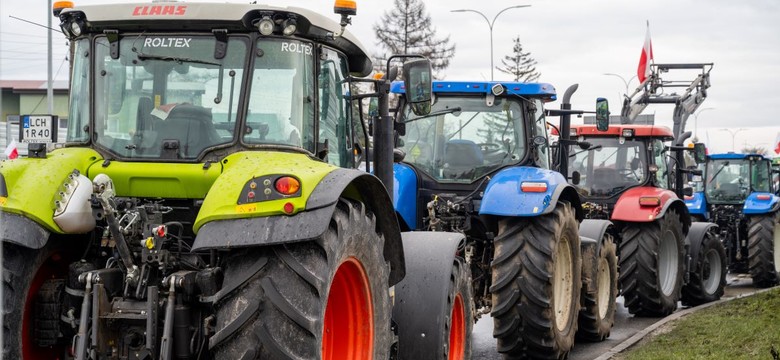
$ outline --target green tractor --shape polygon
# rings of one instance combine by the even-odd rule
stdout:
[[[54,10],[73,49],[67,144],[50,152],[36,144],[32,157],[0,162],[0,232],[3,250],[3,359],[45,359],[64,358],[87,359],[387,359],[398,349],[398,333],[414,329],[393,321],[394,284],[408,277],[403,256],[412,242],[403,242],[389,194],[378,178],[354,168],[362,150],[356,141],[362,128],[352,114],[351,86],[355,76],[367,76],[373,68],[369,57],[357,39],[344,29],[356,11],[354,1],[336,1],[340,24],[306,9],[247,4],[162,2],[72,7],[57,3]],[[437,351],[442,357],[465,358],[468,340],[465,326],[447,324]],[[451,307],[444,296],[427,302],[448,312]],[[431,71],[425,60],[415,72]]]

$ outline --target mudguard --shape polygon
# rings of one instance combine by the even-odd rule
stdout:
[[[16,214],[30,219],[51,233],[65,233],[53,220],[55,204],[59,192],[69,174],[76,170],[85,175],[91,165],[102,160],[100,155],[92,149],[82,148],[61,148],[48,153],[45,158],[22,158],[0,162],[0,169],[5,187],[5,196],[0,196],[0,212]]]
[[[393,201],[394,207],[399,216],[399,220],[404,228],[412,230],[417,228],[417,208],[416,199],[417,201],[418,180],[416,172],[408,165],[396,163],[393,168],[394,182],[393,191]]]
[[[479,211],[479,215],[492,215],[528,217],[551,213],[555,208],[555,204],[562,199],[572,202],[579,221],[583,216],[579,198],[573,188],[560,173],[545,169],[529,167],[511,167],[500,171],[490,180],[485,190]],[[523,192],[520,185],[524,182],[545,183],[547,187],[545,192]]]
[[[754,192],[748,196],[743,207],[743,211],[745,215],[754,215],[765,214],[777,211],[780,207],[780,197],[774,194],[766,192]]]
[[[686,197],[684,200],[686,206],[688,210],[691,215],[698,215],[705,219],[709,218],[707,211],[707,206],[706,199],[703,192],[696,192],[690,197]]]
[[[446,323],[448,314],[444,316],[438,316],[441,312],[439,307],[446,298],[457,249],[465,243],[465,236],[459,233],[437,232],[406,232],[402,234],[407,276],[395,286],[395,296],[393,312],[393,319],[398,324],[399,348],[403,348],[400,352],[408,359],[425,359],[438,352],[445,344],[441,343],[441,336],[436,336],[443,327],[442,321]]]
[[[602,244],[602,240],[606,232],[611,230],[613,226],[612,222],[608,220],[587,219],[580,222],[579,232],[580,238],[581,236],[583,247],[585,243],[584,238],[594,239],[596,243],[596,254],[599,254]],[[584,246],[582,250],[585,250]]]
[[[305,205],[305,210],[291,216],[281,215],[209,221],[201,227],[193,245],[193,250],[204,249],[221,249],[297,242],[313,239],[323,234],[326,230],[339,197],[344,196],[361,201],[374,213],[379,230],[384,234],[385,241],[383,255],[390,265],[390,285],[395,284],[403,278],[405,273],[404,256],[398,221],[385,188],[376,177],[355,169],[336,168],[325,176],[314,188]]]
[[[50,234],[44,227],[32,220],[26,217],[12,213],[0,212],[0,238],[4,242],[8,242],[28,248],[35,249],[43,248],[46,244]]]
[[[689,248],[687,259],[697,259],[703,242],[707,233],[711,231],[713,236],[717,236],[718,232],[718,227],[715,223],[699,222],[693,222],[691,226],[685,240],[686,247]],[[691,268],[691,264],[685,264],[689,272]]]
[[[675,208],[680,215],[683,223],[683,230],[686,234],[691,224],[690,212],[689,214],[683,201],[679,199],[675,193],[670,190],[651,187],[643,186],[629,189],[621,195],[615,205],[611,218],[612,221],[638,222],[651,222],[656,220],[662,218],[670,207]],[[639,201],[640,197],[658,197],[660,200],[660,205],[656,206],[640,206]]]

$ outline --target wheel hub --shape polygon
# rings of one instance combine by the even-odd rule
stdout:
[[[556,249],[556,253],[553,278],[553,301],[555,321],[556,326],[559,331],[564,331],[571,316],[571,304],[573,297],[573,276],[571,266],[573,261],[570,246],[570,241],[567,236],[563,236],[560,241]]]
[[[369,280],[361,263],[356,258],[349,258],[340,265],[336,271],[330,289],[326,307],[323,325],[322,359],[327,360],[370,360],[373,356],[374,323],[372,303]]]
[[[671,231],[667,231],[661,235],[658,256],[658,279],[661,291],[665,296],[671,296],[675,288],[677,279],[678,263],[678,255],[676,239],[674,235]]]

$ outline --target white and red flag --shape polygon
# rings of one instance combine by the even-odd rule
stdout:
[[[773,149],[776,154],[780,154],[780,131],[777,135],[774,145],[774,149]]]
[[[17,142],[13,139],[8,145],[5,150],[4,152],[5,156],[9,159],[16,159],[18,156]]]
[[[640,83],[643,83],[646,79],[651,73],[651,64],[653,60],[653,54],[652,45],[649,28],[649,20],[647,24],[647,29],[645,41],[642,50],[638,67],[637,72],[637,76]]]

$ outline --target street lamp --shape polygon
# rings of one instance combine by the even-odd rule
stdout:
[[[707,108],[701,109],[693,114],[694,118],[694,135],[693,142],[697,142],[698,140],[697,133],[698,135],[697,127],[698,129],[698,115],[707,110],[712,110],[716,108],[710,107]]]
[[[633,79],[634,79],[638,76],[636,75],[632,76],[627,82],[625,78],[618,74],[612,73],[603,73],[603,75],[610,76],[615,76],[621,79],[623,82],[625,86],[625,95],[627,98],[629,90],[629,85]]]
[[[495,22],[499,15],[508,10],[518,8],[530,7],[532,5],[517,5],[515,6],[511,6],[503,9],[496,14],[491,22],[482,12],[476,10],[470,9],[461,9],[451,10],[451,12],[473,12],[478,14],[483,17],[488,24],[490,31],[490,57],[491,77],[491,81],[495,80],[494,79],[493,50],[493,27]]]
[[[723,128],[719,130],[721,130],[729,132],[732,136],[732,151],[735,151],[735,137],[738,132],[748,130],[744,128],[739,128],[734,130],[725,128]]]

